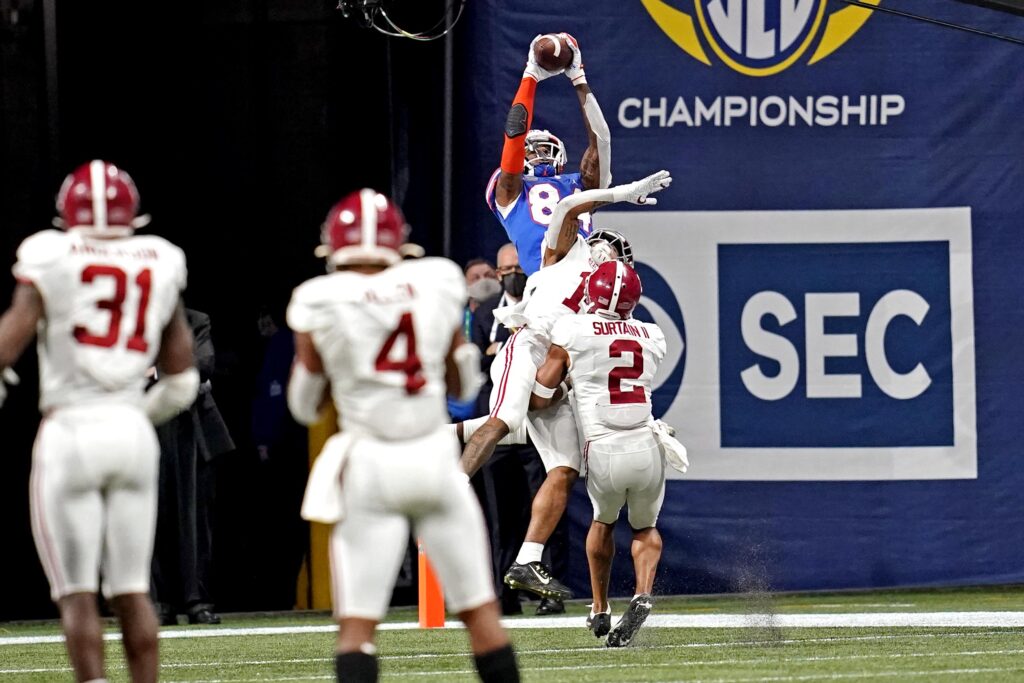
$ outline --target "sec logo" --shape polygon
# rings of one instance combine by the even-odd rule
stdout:
[[[812,46],[816,46],[807,63],[812,64],[828,56],[852,37],[870,17],[872,11],[862,7],[850,6],[827,13],[828,0],[689,0],[683,5],[692,6],[692,15],[661,0],[642,0],[648,12],[659,26],[680,48],[702,63],[712,65],[704,46],[708,46],[716,57],[735,71],[751,76],[761,77],[779,73],[799,62]],[[867,0],[868,4],[878,4],[881,0]],[[703,40],[698,35],[696,25],[700,28]]]

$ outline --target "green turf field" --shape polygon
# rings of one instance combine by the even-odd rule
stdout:
[[[511,628],[525,681],[651,681],[762,682],[860,680],[971,681],[1024,681],[1024,626],[869,627],[789,627],[785,620],[815,615],[816,622],[842,618],[893,619],[942,613],[955,621],[958,614],[1000,613],[985,619],[1024,624],[1024,587],[953,590],[661,598],[653,613],[663,617],[711,615],[738,619],[741,627],[723,628],[645,627],[632,647],[608,650],[581,626],[586,604],[577,602],[570,606],[571,617],[562,628]],[[330,654],[333,640],[328,617],[323,614],[229,616],[221,627],[184,627],[165,629],[161,645],[163,681],[307,681],[332,679]],[[382,677],[392,680],[475,681],[464,632],[458,629],[424,630],[401,628],[401,623],[416,619],[412,610],[396,610],[389,618],[392,629],[379,634]],[[0,680],[36,682],[71,680],[61,642],[28,642],[25,638],[43,640],[60,632],[54,623],[0,624]],[[118,641],[108,641],[108,671],[113,682],[126,680]],[[192,637],[218,628],[231,630],[212,637]],[[277,629],[273,634],[252,634],[253,628]],[[625,601],[612,602],[617,614]],[[537,622],[529,616],[511,622]]]

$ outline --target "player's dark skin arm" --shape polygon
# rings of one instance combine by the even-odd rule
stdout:
[[[569,210],[561,225],[556,248],[552,249],[545,244],[542,266],[548,266],[558,262],[567,254],[575,243],[579,228],[578,218],[581,214],[594,211],[609,202],[597,202],[593,201],[583,203]]]
[[[513,174],[502,170],[499,174],[495,192],[496,200],[498,205],[504,207],[509,205],[518,197],[522,190],[523,182],[523,173]]]
[[[463,336],[461,328],[457,328],[453,336],[445,361],[445,374],[446,388],[448,396],[453,396],[458,397],[461,393],[462,379],[457,365],[454,359],[454,353],[457,348],[466,342]]]
[[[600,186],[600,169],[597,137],[586,114],[585,106],[587,95],[593,91],[584,83],[574,87],[583,117],[584,125],[588,138],[588,146],[584,151],[580,163],[580,170],[581,178],[584,189],[594,189]]]
[[[562,391],[557,388],[564,379],[567,373],[569,364],[569,356],[564,348],[556,345],[551,345],[544,363],[537,371],[536,382],[546,387],[555,389],[555,394],[548,398],[539,396],[535,393],[530,396],[529,410],[535,410],[545,408],[556,402],[562,398]]]
[[[156,362],[156,366],[162,374],[169,375],[179,374],[196,365],[193,353],[193,333],[185,315],[183,305],[179,302],[174,313],[162,334],[161,343]]]
[[[19,283],[14,292],[11,305],[0,319],[0,368],[7,368],[15,363],[35,336],[38,323],[44,316],[44,307],[42,298],[35,286],[28,283]]]
[[[491,417],[482,425],[481,425],[465,445],[460,461],[460,466],[465,473],[471,477],[487,462],[493,453],[496,443],[509,434],[508,426],[500,419]]]

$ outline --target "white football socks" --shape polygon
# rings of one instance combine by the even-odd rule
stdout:
[[[540,562],[544,548],[544,544],[531,542],[524,542],[515,560],[516,564],[527,564],[531,562]]]

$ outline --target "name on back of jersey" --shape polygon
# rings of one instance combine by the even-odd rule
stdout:
[[[71,254],[78,255],[88,255],[109,258],[124,258],[154,260],[159,259],[159,250],[150,246],[126,247],[113,245],[109,246],[90,243],[75,242],[71,243]]]
[[[631,324],[625,321],[616,321],[600,322],[596,321],[592,323],[592,328],[595,335],[607,336],[626,335],[641,338],[650,338],[650,336],[644,327]]]

